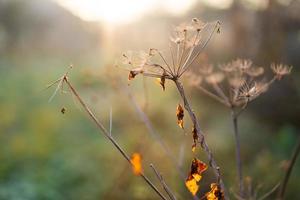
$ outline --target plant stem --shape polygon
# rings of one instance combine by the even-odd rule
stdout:
[[[176,200],[176,198],[172,191],[171,191],[169,187],[165,182],[162,175],[160,174],[153,164],[150,164],[150,166],[153,170],[158,179],[162,185],[163,188],[166,192],[170,198],[172,200]]]
[[[111,141],[111,142],[126,160],[132,165],[133,165],[131,161],[129,156],[126,153],[114,139],[106,129],[101,122],[99,122],[94,114],[84,102],[81,98],[80,96],[75,89],[71,84],[68,79],[66,75],[65,77],[64,75],[63,80],[66,84],[67,82],[67,84],[71,91],[84,109],[92,120],[102,132],[105,136],[105,137]],[[142,173],[140,173],[140,175],[149,186],[159,195],[161,199],[166,200],[168,199],[155,187],[155,185]]]
[[[285,192],[286,190],[287,184],[289,180],[291,173],[296,161],[298,156],[300,152],[300,137],[298,137],[298,141],[292,155],[291,159],[290,159],[288,168],[285,175],[281,186],[280,189],[278,196],[279,199],[284,199]]]
[[[243,193],[244,193],[243,177],[242,174],[242,168],[240,144],[240,139],[238,127],[238,117],[233,109],[232,110],[231,114],[233,125],[235,139],[235,143],[236,147],[235,146],[236,156],[236,168],[238,177],[239,191],[239,195],[242,197],[244,197]]]
[[[200,126],[197,118],[190,105],[185,93],[183,86],[179,81],[178,79],[174,79],[174,81],[180,94],[182,99],[184,102],[184,106],[188,113],[197,131],[198,137],[199,137],[201,146],[205,152],[208,158],[209,162],[209,164],[212,168],[217,179],[217,181],[221,189],[224,193],[225,199],[229,199],[227,196],[224,183],[221,176],[220,171],[220,169],[215,160],[207,144],[204,136],[200,128]]]

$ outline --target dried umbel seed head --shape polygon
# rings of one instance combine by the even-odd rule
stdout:
[[[189,80],[191,85],[196,86],[202,85],[201,84],[203,80],[202,76],[194,74],[195,73],[190,73],[190,72],[185,75],[187,76]]]
[[[220,72],[215,72],[217,73],[214,73],[206,77],[206,79],[205,79],[207,83],[214,85],[214,84],[218,84],[224,80],[224,74]]]
[[[234,69],[235,71],[235,65],[234,65],[231,63],[228,63],[224,64],[220,64],[218,65],[219,69],[227,73],[229,73],[233,71]]]
[[[242,85],[245,84],[246,80],[244,77],[236,76],[231,76],[233,77],[228,77],[228,81],[229,85],[233,88],[238,88]]]
[[[248,69],[244,72],[250,76],[255,77],[262,75],[264,72],[264,68],[260,67],[253,67]]]
[[[280,80],[281,80],[283,76],[288,75],[291,73],[292,67],[293,66],[289,66],[281,64],[271,64],[271,68],[276,76],[277,79]]]
[[[192,25],[193,29],[197,31],[198,32],[200,32],[203,28],[205,25],[205,23],[204,23],[200,20],[196,18],[193,18],[192,21]]]
[[[250,60],[240,60],[239,63],[240,61],[239,67],[241,71],[245,71],[251,67],[252,65],[252,61]]]
[[[199,69],[200,74],[205,75],[205,76],[209,75],[213,72],[213,68],[214,68],[212,64],[203,64],[205,65],[201,65]]]
[[[259,91],[257,87],[256,83],[255,83],[251,86],[246,83],[244,84],[239,88],[238,89],[238,96],[237,94],[238,99],[245,99],[249,100],[256,97],[259,93]]]
[[[192,21],[187,24],[182,24],[179,26],[177,26],[171,35],[170,40],[169,50],[163,52],[156,49],[151,49],[146,53],[141,53],[137,56],[130,54],[123,54],[124,61],[123,63],[128,65],[129,63],[130,67],[126,70],[130,71],[130,79],[134,78],[138,74],[142,74],[145,76],[156,78],[161,78],[164,71],[167,75],[162,78],[166,80],[178,80],[181,76],[185,74],[190,67],[195,63],[202,52],[219,27],[219,22],[204,23],[197,19],[193,19]],[[212,69],[206,72],[207,74],[212,72]],[[134,69],[138,68],[138,70]]]

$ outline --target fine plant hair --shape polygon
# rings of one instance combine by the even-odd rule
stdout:
[[[236,160],[236,165],[238,180],[238,186],[239,192],[238,196],[245,198],[249,194],[245,194],[242,168],[240,134],[238,122],[239,117],[249,104],[263,93],[267,92],[270,87],[276,80],[280,80],[291,72],[292,67],[281,64],[270,64],[274,75],[268,82],[264,76],[264,68],[260,67],[254,66],[251,60],[237,59],[225,64],[219,64],[217,68],[210,64],[203,58],[204,62],[199,66],[196,76],[194,72],[189,74],[191,85],[198,89],[206,95],[212,98],[231,110],[231,118],[233,126],[233,131],[235,140]]]

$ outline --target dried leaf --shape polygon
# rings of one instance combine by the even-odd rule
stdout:
[[[192,162],[191,169],[190,173],[189,173],[188,177],[185,182],[186,186],[190,192],[194,195],[196,194],[199,188],[198,182],[200,181],[202,177],[202,173],[207,169],[207,165],[203,162],[196,158],[194,158]]]
[[[65,107],[62,107],[61,109],[61,113],[64,114],[65,114],[66,110]]]
[[[131,158],[132,168],[134,174],[136,175],[140,175],[142,172],[142,165],[141,161],[142,159],[140,154],[138,153],[134,153]]]
[[[178,104],[176,111],[177,121],[177,125],[178,123],[179,127],[183,129],[184,127],[183,123],[184,113],[183,106],[182,108],[181,104]]]
[[[199,187],[196,180],[191,176],[185,181],[185,184],[188,189],[192,194],[193,195],[195,196],[197,192],[199,189]]]
[[[135,78],[135,77],[138,73],[134,71],[130,71],[128,76],[128,80],[131,80]]]
[[[220,189],[218,185],[219,184],[213,183],[212,183],[210,187],[211,187],[211,189],[206,195],[207,200],[222,200],[224,199],[224,195]]]
[[[160,82],[159,82],[162,87],[163,91],[165,91],[165,75],[162,75],[160,79]]]
[[[136,75],[144,73],[143,72],[143,70],[140,66],[139,68],[135,68],[135,69],[129,71],[128,79],[129,81],[135,78]]]
[[[194,158],[192,162],[191,169],[191,175],[197,174],[201,175],[206,169],[207,171],[208,166],[203,162],[196,158]]]

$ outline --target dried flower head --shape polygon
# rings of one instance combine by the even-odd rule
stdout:
[[[206,82],[213,85],[216,84],[217,84],[221,83],[224,79],[224,74],[220,72],[215,72],[217,73],[214,73],[206,77]]]
[[[254,66],[251,60],[236,59],[236,60],[223,64],[219,64],[217,69],[214,71],[214,67],[205,60],[204,59],[204,64],[199,66],[199,73],[198,77],[205,77],[206,84],[199,81],[195,81],[197,76],[195,73],[192,74],[190,80],[191,84],[202,90],[206,94],[210,96],[229,107],[233,108],[242,106],[253,100],[268,90],[269,86],[274,82],[275,79],[281,80],[282,76],[290,74],[292,68],[281,64],[277,65],[273,64],[270,66],[275,74],[275,77],[269,81],[265,81],[266,78],[258,78],[264,74],[264,68]]]
[[[182,24],[174,28],[174,30],[170,39],[170,46],[169,53],[171,60],[166,59],[166,58],[162,52],[156,49],[150,49],[148,53],[141,52],[137,54],[132,52],[130,52],[123,54],[123,64],[130,66],[128,69],[129,73],[129,80],[131,80],[140,74],[161,79],[162,88],[166,79],[176,80],[181,77],[190,67],[199,56],[210,40],[215,32],[217,31],[220,25],[220,22],[204,23],[198,19],[194,18],[190,23]]]
[[[280,80],[281,80],[283,76],[288,75],[291,73],[292,67],[293,66],[289,66],[281,64],[271,64],[271,68],[276,76],[277,79]]]

